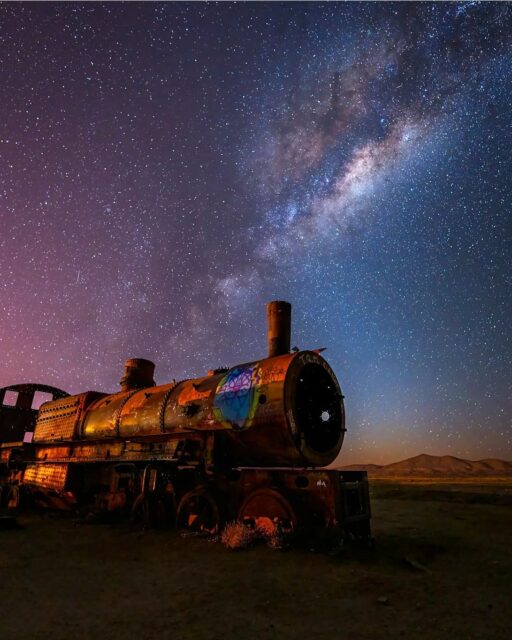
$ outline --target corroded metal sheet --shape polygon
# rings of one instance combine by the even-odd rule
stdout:
[[[97,397],[103,395],[96,392],[87,392],[74,396],[70,396],[43,404],[40,409],[38,415],[34,433],[34,442],[49,442],[63,440],[71,440],[76,437],[79,424],[84,411],[89,404]]]
[[[71,454],[71,445],[56,445],[54,446],[41,446],[37,447],[35,453],[35,457],[36,461],[40,462],[44,462],[48,460],[52,460],[65,459],[69,458]]]
[[[100,399],[91,405],[88,410],[82,423],[81,430],[81,437],[90,439],[103,438],[116,438],[119,434],[118,422],[122,409],[126,402],[135,392],[129,391],[110,395]]]
[[[36,424],[34,435],[35,442],[69,439],[73,438],[80,411],[81,396],[77,395],[47,403],[41,407]]]
[[[370,535],[369,523],[371,515],[367,473],[363,471],[351,471],[347,472],[334,470],[275,468],[270,470],[263,468],[242,468],[240,474],[239,487],[244,498],[239,515],[243,518],[247,516],[272,515],[272,509],[276,507],[276,491],[289,501],[298,520],[297,525],[307,528],[314,528],[320,525],[331,528],[338,527],[350,529],[355,533]],[[258,499],[250,504],[252,495]]]
[[[158,460],[174,460],[180,453],[182,441],[177,439],[158,442],[100,441],[96,442],[77,442],[67,446],[59,446],[39,448],[36,453],[36,460],[43,462],[49,460],[56,462],[90,463],[97,462],[126,462],[154,460],[157,456]]]
[[[124,437],[135,437],[149,435],[157,435],[163,433],[165,429],[165,424],[163,418],[163,414],[165,414],[165,409],[177,386],[176,382],[166,385],[162,385],[145,389],[136,393],[125,405],[121,414],[119,424],[120,434]]]
[[[69,466],[68,464],[52,464],[37,464],[27,466],[23,478],[23,482],[46,490],[63,491],[65,488]]]
[[[89,440],[97,439],[151,436],[161,433],[178,433],[227,430],[242,431],[260,423],[277,422],[284,425],[286,421],[284,406],[283,387],[287,369],[295,354],[288,355],[242,365],[221,373],[186,381],[115,394],[101,398],[90,406],[85,415],[81,429],[82,437]]]

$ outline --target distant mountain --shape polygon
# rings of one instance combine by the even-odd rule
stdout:
[[[422,454],[411,458],[387,465],[376,465],[372,464],[350,465],[341,468],[345,470],[367,470],[370,477],[383,478],[396,477],[481,477],[512,476],[512,462],[496,459],[487,459],[472,461],[449,456],[434,456]]]
[[[353,470],[356,471],[364,470],[365,471],[371,472],[379,470],[384,467],[382,465],[372,464],[351,464],[353,465],[348,465],[341,467],[341,469],[349,471]]]

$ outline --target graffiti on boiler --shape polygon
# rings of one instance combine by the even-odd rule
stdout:
[[[256,363],[249,366],[234,367],[221,380],[217,388],[213,405],[214,415],[218,421],[237,430],[242,430],[251,426],[258,407],[261,381],[259,367]]]

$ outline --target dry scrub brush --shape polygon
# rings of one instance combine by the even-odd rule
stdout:
[[[254,525],[249,524],[238,520],[227,524],[221,535],[221,541],[229,550],[239,550],[246,549],[260,542],[266,543],[269,548],[278,550],[285,548],[285,536],[278,524]]]

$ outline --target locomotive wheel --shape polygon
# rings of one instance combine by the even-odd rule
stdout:
[[[185,533],[209,536],[217,535],[221,530],[225,523],[225,519],[219,502],[208,488],[203,486],[195,489],[185,494],[178,505],[177,516],[177,529]]]
[[[238,515],[239,520],[263,531],[266,535],[270,536],[283,533],[286,534],[293,532],[297,525],[297,517],[295,511],[287,498],[278,490],[271,488],[262,488],[254,491],[246,497],[240,508]]]
[[[132,523],[145,527],[164,527],[174,524],[175,514],[175,504],[172,496],[166,493],[157,495],[151,493],[146,495],[140,494],[135,500],[132,506],[130,517]]]
[[[150,505],[147,495],[140,494],[133,503],[130,514],[130,519],[133,524],[144,527],[145,528],[151,526],[152,522]]]

